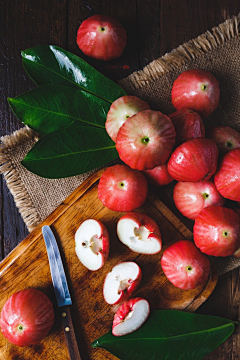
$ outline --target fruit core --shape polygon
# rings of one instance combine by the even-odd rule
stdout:
[[[130,239],[132,242],[138,240],[146,241],[149,240],[148,237],[150,233],[149,230],[147,230],[145,226],[141,226],[138,228],[134,228],[134,236],[130,237]]]
[[[150,138],[147,136],[141,139],[141,141],[142,143],[146,145],[150,142]]]
[[[131,279],[123,279],[125,280],[121,280],[119,286],[118,290],[118,294],[119,294],[123,291],[126,291],[131,283]]]
[[[90,247],[92,251],[96,254],[102,250],[102,240],[100,237],[99,239],[97,235],[95,235],[91,237],[90,241],[86,240],[87,241],[82,242],[82,246],[86,247]]]

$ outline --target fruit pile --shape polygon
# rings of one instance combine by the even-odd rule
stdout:
[[[116,148],[123,163],[106,168],[100,179],[98,187],[98,197],[105,206],[113,211],[128,212],[117,222],[117,233],[119,240],[133,251],[142,254],[156,254],[162,250],[162,239],[158,225],[148,215],[136,211],[147,198],[148,184],[163,186],[177,180],[173,193],[174,202],[179,211],[187,218],[194,220],[193,235],[194,242],[187,240],[177,241],[164,250],[161,259],[162,270],[173,285],[182,289],[192,289],[208,280],[210,268],[208,255],[225,257],[231,255],[240,256],[240,217],[234,210],[223,206],[226,198],[240,202],[240,133],[226,126],[211,127],[205,131],[203,120],[215,110],[218,104],[220,94],[218,81],[209,71],[194,69],[183,72],[175,81],[172,88],[172,102],[177,111],[167,116],[158,111],[151,110],[146,102],[134,96],[124,96],[113,102],[108,113],[105,126],[108,134],[116,144]],[[115,315],[112,330],[113,335],[119,336],[136,330],[146,319],[150,310],[147,300],[140,298],[128,300],[141,281],[141,270],[137,264],[129,261],[116,265],[106,277],[103,287],[104,300],[109,304],[122,304]],[[109,252],[109,236],[107,230],[103,224],[93,219],[89,219],[82,223],[76,234],[76,251],[81,262],[91,270],[96,270],[103,266]]]

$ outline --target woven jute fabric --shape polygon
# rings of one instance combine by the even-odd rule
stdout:
[[[220,87],[220,102],[214,113],[205,120],[205,126],[220,125],[228,125],[240,131],[240,30],[240,14],[194,39],[180,46],[169,53],[147,65],[143,70],[136,72],[119,82],[122,87],[128,94],[135,95],[148,102],[151,108],[168,114],[174,111],[171,101],[171,89],[174,81],[180,73],[188,69],[197,68],[211,71],[219,81]],[[38,135],[28,128],[23,128],[10,135],[1,138],[0,153],[0,170],[4,175],[7,185],[30,232],[43,220],[69,195],[88,177],[90,173],[64,179],[51,180],[39,177],[31,173],[21,166],[20,162],[37,140]],[[225,259],[217,259],[217,265],[220,274],[240,266],[240,260],[229,257]]]

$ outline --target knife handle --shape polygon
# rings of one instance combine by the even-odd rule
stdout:
[[[72,320],[70,309],[68,306],[64,306],[66,307],[61,307],[61,315],[63,328],[69,354],[70,360],[81,360],[77,342],[73,325]]]

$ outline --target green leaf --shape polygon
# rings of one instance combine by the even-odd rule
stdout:
[[[155,360],[159,359],[176,360],[198,360],[202,359],[211,352],[230,336],[234,329],[234,324],[232,321],[218,317],[195,314],[172,310],[158,310],[152,312],[148,319],[141,328],[134,332],[125,336],[117,337],[113,336],[110,332],[104,335],[92,343],[92,347],[101,347],[107,350],[122,360]]]
[[[79,125],[92,125],[105,128],[105,123],[110,104],[104,100],[84,91],[64,86],[59,86],[42,86],[13,98],[8,99],[10,106],[15,114],[23,123],[42,135],[67,127],[75,122]]]
[[[92,93],[110,102],[112,102],[118,98],[126,94],[124,90],[115,83],[100,73],[86,62],[77,56],[59,47],[50,45],[48,46],[38,46],[22,51],[23,65],[28,74],[38,86],[56,84],[65,85],[81,89]]]
[[[42,177],[53,179],[74,176],[89,171],[105,164],[117,158],[118,154],[114,143],[108,135],[105,130],[97,127],[79,126],[72,125],[67,128],[50,133],[46,135],[37,142],[22,161],[22,165],[32,172]]]

